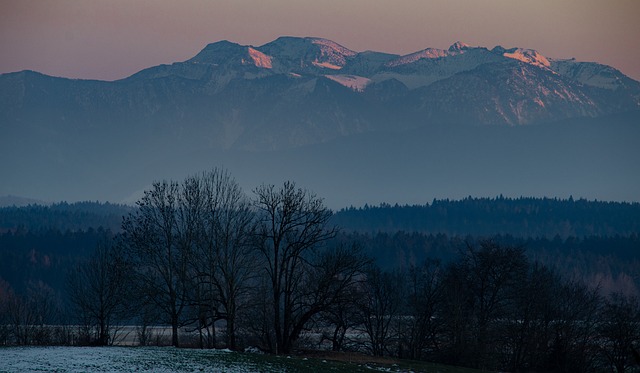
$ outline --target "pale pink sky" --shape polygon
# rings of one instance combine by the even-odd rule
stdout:
[[[242,44],[259,46],[283,35],[325,37],[356,51],[373,50],[392,53],[405,54],[429,47],[446,48],[455,41],[492,48],[497,45],[535,49],[549,57],[595,61],[613,66],[640,81],[640,0],[333,0],[174,0],[0,0],[0,73],[29,69],[56,76],[112,80],[125,77],[146,67],[186,60],[194,55],[208,43],[224,39]]]

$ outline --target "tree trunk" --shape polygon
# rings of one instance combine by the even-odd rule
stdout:
[[[178,328],[178,318],[176,314],[175,313],[172,317],[172,346],[177,347],[179,347]]]

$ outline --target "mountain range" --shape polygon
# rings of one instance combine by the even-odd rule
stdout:
[[[5,160],[0,193],[52,200],[100,199],[116,202],[132,200],[154,179],[176,177],[215,166],[225,166],[250,189],[260,183],[291,179],[300,181],[337,205],[381,201],[424,202],[436,197],[513,195],[578,196],[603,199],[640,200],[640,181],[634,166],[640,158],[636,143],[640,136],[640,83],[609,66],[570,59],[551,59],[532,49],[473,47],[458,41],[446,50],[428,48],[405,56],[371,51],[355,52],[332,41],[319,38],[282,37],[256,48],[225,41],[210,44],[188,61],[152,67],[117,81],[81,80],[51,77],[30,70],[0,75],[0,157]]]

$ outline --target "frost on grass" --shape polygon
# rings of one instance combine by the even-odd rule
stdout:
[[[10,348],[2,349],[2,358],[0,362],[0,371],[5,372],[45,372],[53,371],[60,372],[124,372],[128,371],[147,372],[208,372],[215,371],[236,372],[259,371],[266,372],[267,370],[254,364],[231,358],[229,352],[212,350],[192,350],[169,348],[145,348],[109,347],[98,348],[68,347],[26,347],[24,348]]]

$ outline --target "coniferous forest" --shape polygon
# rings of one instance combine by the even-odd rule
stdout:
[[[316,194],[291,182],[280,185],[262,185],[247,194],[226,170],[216,169],[181,180],[156,182],[134,206],[87,202],[0,208],[0,345],[57,344],[103,345],[118,344],[123,325],[135,325],[135,343],[241,350],[251,346],[276,354],[312,349],[356,352],[445,363],[491,370],[560,372],[596,372],[614,368],[619,372],[633,369],[640,336],[640,204],[545,198],[468,198],[461,200],[436,200],[421,206],[381,205],[330,211]],[[159,324],[171,331],[162,338],[152,332]]]

